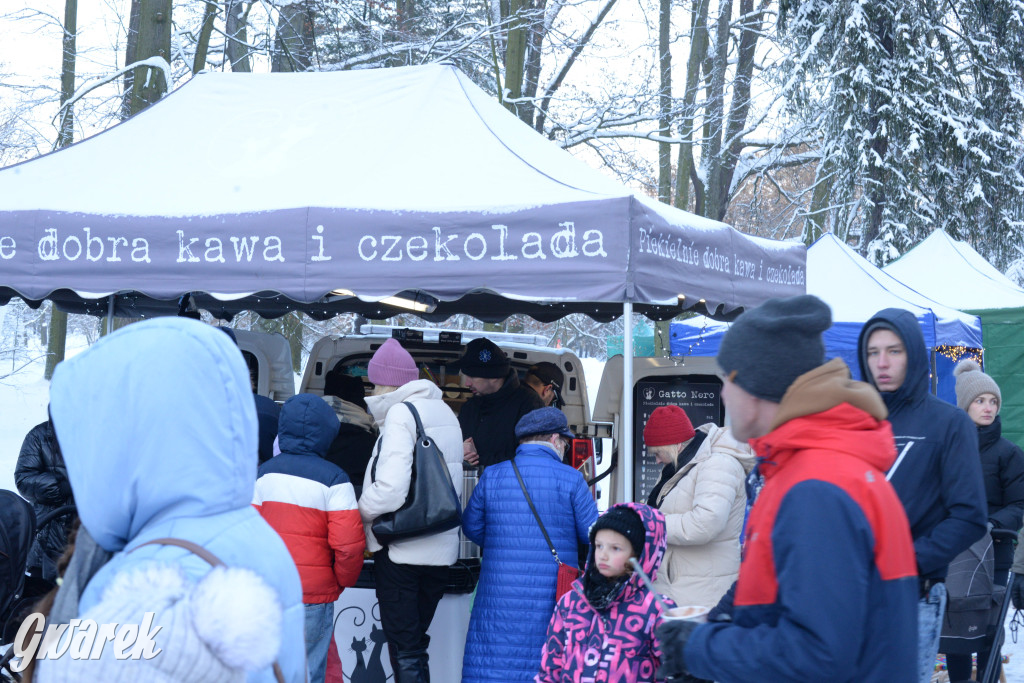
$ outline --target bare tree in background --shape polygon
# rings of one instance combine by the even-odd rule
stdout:
[[[309,70],[312,64],[311,59],[315,49],[314,31],[315,19],[315,7],[313,2],[308,0],[301,2],[292,2],[279,8],[271,71],[276,72],[293,72]]]
[[[75,76],[77,53],[76,43],[77,35],[77,0],[65,0],[65,7],[62,43],[61,92],[60,101],[58,135],[55,147],[59,148],[68,146],[73,142],[74,132],[74,106],[71,101],[75,91]],[[54,367],[65,358],[67,330],[67,314],[51,305],[50,318],[46,338],[47,352],[43,378],[48,380],[52,378]]]

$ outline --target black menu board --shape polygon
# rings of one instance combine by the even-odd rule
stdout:
[[[634,391],[634,481],[633,501],[646,502],[646,498],[657,482],[663,466],[646,450],[643,440],[643,431],[649,417],[656,408],[669,405],[677,405],[685,411],[694,427],[712,422],[721,426],[724,422],[724,410],[721,400],[722,381],[714,375],[678,375],[663,377],[650,377],[636,383]]]

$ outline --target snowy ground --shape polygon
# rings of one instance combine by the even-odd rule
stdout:
[[[14,469],[22,441],[26,433],[35,425],[45,420],[48,401],[48,382],[43,379],[43,364],[41,360],[36,360],[20,371],[0,381],[0,488],[14,490]],[[1006,680],[1011,683],[1024,681],[1024,631],[1018,643],[1014,643],[1008,630],[1004,654],[1009,654],[1010,660],[1005,670]],[[584,358],[583,363],[592,406],[595,398],[604,362]],[[69,343],[69,356],[83,349],[85,344],[85,339],[71,339]],[[0,368],[0,376],[5,375],[9,368]],[[1008,627],[1013,613],[1012,608],[1007,621]]]

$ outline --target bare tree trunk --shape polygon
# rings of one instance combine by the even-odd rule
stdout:
[[[169,62],[170,49],[172,0],[140,0],[139,11],[139,28],[135,53],[135,61],[140,61],[154,57],[160,57]],[[130,115],[136,114],[161,98],[166,92],[168,87],[162,70],[148,67],[137,67],[135,71],[130,103]]]
[[[72,144],[74,131],[73,105],[66,104],[74,96],[77,49],[76,43],[77,31],[77,0],[65,0],[65,10],[62,45],[61,101],[57,147],[65,147]],[[67,313],[60,311],[51,302],[47,339],[47,352],[44,373],[45,380],[51,379],[56,365],[65,359],[67,328]]]
[[[688,209],[690,175],[694,168],[692,139],[695,116],[695,109],[701,66],[707,52],[708,40],[707,22],[710,0],[695,0],[691,15],[690,53],[687,64],[686,86],[683,95],[683,116],[679,133],[683,139],[678,152],[675,206],[684,210]]]
[[[882,163],[887,158],[888,137],[879,133],[883,123],[879,113],[882,103],[882,97],[875,88],[871,94],[871,111],[874,112],[870,122],[872,136],[870,162],[864,192],[869,200],[871,208],[869,216],[863,230],[860,245],[860,253],[867,257],[870,244],[879,237],[887,199],[884,183]],[[875,27],[876,37],[889,57],[894,51],[893,31],[884,19],[877,19]],[[875,264],[880,266],[885,264]]]
[[[226,50],[229,63],[233,72],[251,72],[251,68],[246,27],[248,9],[242,0],[225,0]]]
[[[546,0],[531,0],[531,14],[527,44],[527,53],[523,89],[523,95],[531,101],[522,103],[519,108],[520,118],[532,127],[535,121],[536,106],[533,100],[538,96],[539,78],[541,67],[541,52],[545,35],[545,24]]]
[[[396,23],[398,31],[398,41],[411,41],[417,29],[418,8],[415,0],[396,0]],[[390,66],[401,66],[410,64],[410,53],[406,52],[392,56],[388,61]]]
[[[306,71],[310,68],[314,35],[313,30],[314,22],[313,5],[307,2],[289,4],[280,8],[272,60],[272,72],[299,72]]]
[[[131,0],[130,15],[126,41],[125,66],[134,63],[136,60],[140,15],[141,0]],[[131,102],[134,80],[134,71],[127,71],[124,76],[123,82],[124,86],[120,114],[120,119],[127,119],[131,114]]]
[[[707,185],[705,195],[705,204],[701,215],[716,217],[719,213],[722,160],[723,129],[725,125],[724,97],[726,74],[728,67],[728,51],[732,5],[732,0],[721,0],[720,5],[720,14],[718,19],[715,48],[708,90],[708,105],[706,110],[705,143]]]
[[[671,60],[670,41],[672,0],[660,0],[659,19],[659,66],[660,76],[659,99],[659,135],[668,138],[671,134],[671,115],[672,103],[671,80]],[[672,196],[671,179],[671,144],[661,140],[658,144],[659,172],[659,181],[658,200],[664,203],[671,203]]]
[[[206,0],[206,5],[203,19],[196,47],[196,51],[192,69],[192,73],[195,74],[203,70],[206,65],[206,59],[213,30],[215,17],[217,12],[217,3],[213,0]]]
[[[762,10],[754,13],[754,0],[740,0],[741,26],[737,62],[727,125],[725,127],[725,150],[719,167],[720,171],[715,183],[709,188],[714,197],[711,203],[716,209],[715,213],[708,213],[710,217],[720,220],[724,219],[729,203],[731,185],[738,161],[743,148],[742,136],[747,124],[747,120],[750,104],[752,79],[756,46],[762,27]]]
[[[65,0],[65,6],[64,27],[62,45],[61,104],[59,119],[59,132],[56,147],[64,147],[70,145],[73,141],[74,124],[73,105],[64,106],[75,93],[76,59],[77,9],[77,0]]]
[[[521,116],[518,103],[506,101],[522,98],[525,63],[526,59],[527,34],[529,29],[529,23],[526,16],[528,7],[525,0],[510,0],[506,48],[505,53],[505,79],[506,99],[505,106],[511,111]]]
[[[831,192],[831,171],[823,158],[818,164],[813,194],[810,208],[805,220],[803,235],[803,241],[808,247],[824,234],[826,221],[828,216],[827,211],[828,198]],[[845,240],[845,235],[837,235],[841,239]]]

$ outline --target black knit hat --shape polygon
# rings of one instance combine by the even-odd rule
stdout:
[[[825,302],[813,295],[802,295],[788,298],[768,300],[763,304],[740,315],[730,327],[721,344],[717,358],[718,364],[728,377],[748,393],[759,398],[778,403],[793,382],[801,375],[823,364],[825,360],[825,347],[822,335],[832,324],[831,310]]]
[[[510,368],[509,362],[504,352],[495,344],[487,338],[477,338],[467,344],[465,353],[458,362],[458,368],[461,373],[469,377],[488,378],[503,378],[507,376]]]
[[[608,529],[620,533],[630,541],[634,554],[638,561],[642,558],[646,539],[646,533],[643,522],[637,513],[626,505],[618,505],[611,508],[597,519],[592,526],[589,533],[590,543],[592,547],[597,533],[600,529]]]

